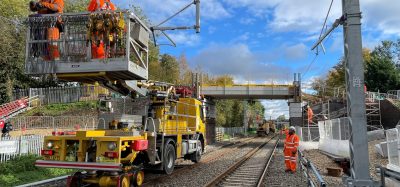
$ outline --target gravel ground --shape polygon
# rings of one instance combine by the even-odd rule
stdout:
[[[304,154],[306,158],[310,159],[310,160],[317,168],[319,170],[325,181],[330,187],[330,185],[339,186],[343,186],[342,177],[343,175],[339,177],[335,177],[327,176],[327,173],[326,168],[329,167],[336,167],[336,168],[340,167],[338,164],[333,161],[327,156],[321,153],[317,150],[307,150],[309,151],[304,151]],[[368,146],[369,148],[370,170],[371,175],[375,181],[380,179],[376,173],[375,170],[375,166],[378,165],[384,165],[384,166],[388,163],[388,159],[386,158],[382,158],[375,150],[374,145],[381,142],[386,141],[384,140],[374,140],[376,141],[371,141]]]
[[[224,155],[217,159],[207,163],[200,162],[197,167],[195,167],[192,171],[184,173],[180,173],[176,176],[173,174],[166,178],[165,178],[154,186],[202,186],[206,184],[213,179],[218,175],[226,170],[230,165],[234,164],[236,160],[237,160],[256,147],[267,140],[267,138],[260,138],[253,141],[256,142],[242,147],[237,151],[233,154],[228,154]],[[211,155],[216,154],[220,150],[207,154],[201,159],[207,159],[208,156],[213,156]],[[183,161],[188,165],[193,164],[189,161]],[[152,179],[146,178],[150,181]],[[178,164],[184,164],[183,162]]]
[[[283,152],[283,145],[282,140],[278,145],[278,147],[272,159],[267,173],[265,176],[264,182],[265,186],[271,187],[290,186],[303,187],[307,187],[307,184],[304,176],[298,169],[295,174],[287,173],[283,170],[285,170],[285,166]]]

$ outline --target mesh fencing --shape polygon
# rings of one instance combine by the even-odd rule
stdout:
[[[399,151],[398,146],[399,148],[399,139],[400,141],[399,132],[400,126],[397,126],[397,128],[391,129],[386,130],[387,145],[388,155],[389,165],[388,163],[388,168],[395,170],[400,172],[400,168]]]
[[[319,142],[319,149],[323,151],[340,157],[344,157],[348,158],[350,155],[349,146],[350,132],[350,128],[348,118],[338,118],[330,120],[323,121],[319,121],[318,124],[320,137]]]

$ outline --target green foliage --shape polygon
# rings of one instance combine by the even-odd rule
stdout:
[[[5,163],[0,163],[0,183],[2,187],[13,186],[24,184],[32,182],[51,178],[59,176],[72,174],[73,170],[68,169],[48,168],[39,168],[34,166],[34,161],[41,159],[41,157],[30,155],[21,156],[11,160]]]
[[[81,102],[66,104],[54,104],[33,108],[35,109],[30,110],[23,115],[30,116],[34,115],[51,116],[57,116],[74,111],[82,111],[86,112],[91,111],[97,111],[98,106],[98,102],[94,101],[89,101],[85,102]]]
[[[179,63],[178,63],[176,58],[172,56],[167,54],[163,54],[162,56],[161,54],[160,65],[161,69],[162,81],[172,83],[177,83],[177,81],[179,78],[180,72],[179,67]]]
[[[286,119],[285,115],[281,115],[279,116],[278,116],[277,120],[280,121],[285,121]]]
[[[394,63],[396,59],[396,56],[400,55],[399,51],[399,47],[394,42],[390,41],[382,41],[381,45],[378,46],[372,51],[371,56],[366,63],[365,74],[365,80],[368,90],[374,91],[378,91],[386,93],[389,90],[397,90],[400,86],[400,70],[395,67]]]
[[[87,7],[90,1],[91,0],[64,0],[64,12],[69,13],[78,12],[82,12],[87,11]]]
[[[244,116],[244,102],[240,100],[217,100],[216,103],[216,114],[217,112],[216,120],[216,124],[217,126],[228,127],[241,127],[243,126]],[[264,119],[264,115],[265,109],[263,105],[258,101],[254,101],[252,104],[251,102],[247,104],[247,114],[249,121],[249,126],[255,125],[255,120],[257,117],[257,115],[260,119]]]
[[[41,87],[48,87],[58,85],[51,76],[44,76],[34,79],[24,74],[25,49],[26,31],[27,27],[23,24],[23,20],[30,14],[28,6],[30,0],[14,0],[10,1],[2,0],[0,4],[0,33],[2,33],[0,36],[0,81],[0,104],[8,102],[14,88]],[[65,0],[65,7],[64,12],[78,12],[85,11],[88,4],[89,0]]]
[[[400,39],[395,42],[391,41],[382,41],[381,44],[374,48],[372,52],[368,49],[363,49],[363,53],[365,78],[365,83],[369,91],[376,91],[385,92],[389,90],[397,90],[400,86],[400,70],[396,68],[394,64],[399,61],[400,53]],[[328,73],[327,77],[323,78],[315,79],[312,85],[313,89],[317,91],[317,95],[322,97],[327,96],[333,96],[334,91],[338,89],[343,91],[345,88],[345,63],[343,58],[341,58],[338,64],[332,68],[332,70]]]

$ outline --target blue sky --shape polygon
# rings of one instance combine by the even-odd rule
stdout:
[[[307,70],[310,63],[315,55],[315,51],[309,50],[318,37],[331,0],[201,0],[201,33],[197,34],[192,30],[186,31],[168,31],[169,35],[177,42],[177,47],[161,46],[161,52],[178,56],[185,53],[192,68],[198,67],[212,75],[227,74],[233,75],[236,81],[243,83],[248,81],[259,83],[285,83],[293,81],[293,73],[297,72],[303,74],[304,89],[316,77],[326,75],[330,68],[336,64],[343,53],[343,37],[341,28],[336,30],[325,43],[326,53],[320,52],[314,64]],[[400,17],[398,13],[400,6],[400,0],[361,0],[361,9],[363,15],[362,24],[363,43],[364,47],[373,48],[382,40],[389,39],[397,39],[400,34]],[[190,2],[192,0],[139,0],[133,1],[113,0],[120,7],[127,8],[132,3],[142,8],[153,24],[157,24]],[[266,115],[275,117],[283,114],[288,115],[287,103],[283,101],[262,101],[267,108]],[[164,25],[169,26],[194,25],[194,6]],[[341,16],[341,0],[334,0],[327,24],[329,28],[337,17]],[[158,40],[163,43],[163,37]]]

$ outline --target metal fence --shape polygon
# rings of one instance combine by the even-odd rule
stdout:
[[[389,162],[387,166],[390,169],[395,171],[400,172],[400,161],[399,156],[400,152],[398,148],[399,148],[400,144],[400,133],[399,135],[400,126],[395,127],[397,128],[386,130],[387,149],[388,153],[388,160]]]
[[[220,132],[220,133],[232,135],[232,136],[236,134],[245,134],[245,128],[243,127],[231,127],[227,128],[223,127],[216,127],[216,132]]]
[[[319,133],[320,137],[319,142],[319,149],[326,152],[337,156],[344,157],[349,157],[350,155],[349,149],[350,129],[348,118],[340,118],[318,122]]]
[[[391,90],[387,92],[387,98],[388,98],[395,100],[400,100],[400,90]]]
[[[317,127],[302,127],[296,126],[296,134],[299,136],[301,141],[314,142],[320,141],[319,140],[319,128]]]
[[[48,116],[28,116],[24,117],[18,117],[10,118],[10,121],[13,126],[14,130],[10,132],[11,137],[16,137],[26,135],[51,135],[53,131],[56,131],[77,130],[81,129],[82,130],[96,129],[98,124],[99,119],[97,117],[79,116],[60,116],[56,117]]]
[[[30,136],[10,137],[6,137],[0,138],[0,163],[3,163],[11,159],[21,155],[31,154],[32,155],[40,155],[41,150],[43,146],[44,136],[40,135],[28,135]]]
[[[97,100],[100,95],[107,95],[110,93],[107,89],[100,86],[83,86],[79,87],[60,87],[40,88],[18,89],[13,91],[13,101],[25,97],[29,97],[38,96],[41,105],[55,104],[60,103],[70,103],[84,101],[90,101]]]

